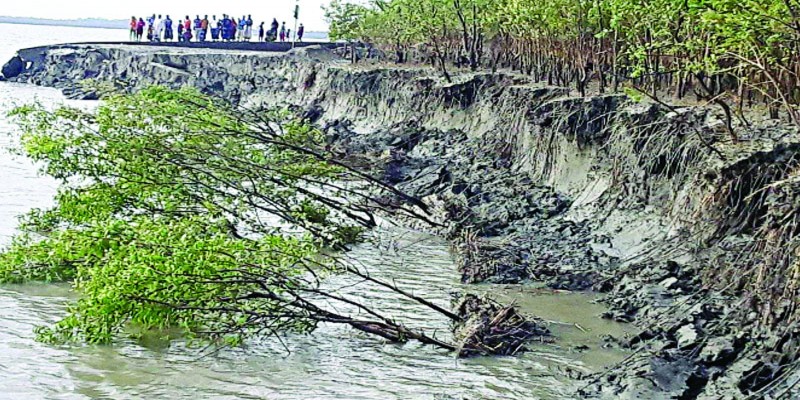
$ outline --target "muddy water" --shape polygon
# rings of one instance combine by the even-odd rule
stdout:
[[[482,358],[456,361],[446,352],[416,344],[390,345],[343,327],[325,326],[314,334],[284,338],[288,350],[277,341],[253,342],[246,348],[203,358],[181,345],[154,340],[147,343],[124,343],[110,347],[55,348],[35,343],[32,332],[35,326],[52,322],[63,315],[64,304],[75,296],[65,286],[27,285],[0,288],[0,397],[8,395],[12,398],[105,398],[124,399],[151,398],[188,399],[192,398],[361,399],[455,398],[522,399],[569,399],[574,386],[565,375],[567,369],[591,372],[622,358],[625,354],[599,349],[599,336],[603,334],[623,335],[625,326],[600,321],[596,316],[602,309],[591,304],[591,295],[556,294],[497,287],[491,290],[504,298],[517,299],[521,307],[554,322],[550,325],[560,339],[557,343],[536,345],[533,352],[517,358]],[[366,264],[377,276],[396,278],[397,284],[446,305],[451,291],[458,287],[446,245],[440,239],[401,231],[395,243],[403,248],[393,251],[374,244],[361,245],[350,255],[354,260]],[[349,293],[357,292],[383,309],[417,327],[446,330],[448,322],[422,308],[369,285],[359,285],[346,278],[333,278],[328,286]],[[574,348],[586,344],[591,350],[580,352]]]
[[[64,314],[65,304],[76,296],[67,286],[30,285],[0,287],[0,399],[264,399],[432,399],[436,398],[505,399],[570,399],[574,384],[566,377],[565,370],[598,371],[626,355],[599,347],[601,334],[623,335],[628,328],[596,318],[603,308],[591,304],[592,296],[580,294],[562,294],[516,287],[485,287],[468,289],[489,291],[507,300],[516,300],[523,309],[552,321],[551,327],[559,338],[558,343],[534,345],[534,351],[518,358],[483,358],[455,361],[449,353],[415,344],[391,345],[340,326],[324,326],[314,334],[284,338],[283,343],[275,339],[251,343],[245,348],[202,357],[179,343],[169,343],[155,339],[142,343],[127,342],[108,347],[50,347],[35,342],[33,328],[54,322]],[[449,304],[452,291],[461,290],[446,243],[437,238],[397,229],[386,229],[347,256],[376,274],[441,304]],[[49,206],[56,183],[37,176],[34,165],[4,153],[0,159],[0,244],[6,245],[14,231],[17,216],[31,208]],[[328,281],[329,288],[360,295],[410,325],[439,331],[446,338],[447,321],[376,287],[338,277]],[[46,103],[63,101],[56,91],[20,85],[0,84],[0,113],[15,103],[36,99]],[[6,121],[0,120],[0,148],[14,147],[19,136]],[[590,350],[578,351],[581,345],[588,345]]]

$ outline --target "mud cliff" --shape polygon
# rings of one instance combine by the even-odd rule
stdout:
[[[452,240],[465,282],[544,283],[556,289],[603,291],[610,310],[603,317],[638,324],[644,333],[634,338],[607,338],[606,344],[631,348],[631,356],[619,366],[587,380],[580,396],[611,398],[732,398],[793,396],[792,385],[797,379],[789,365],[796,361],[795,290],[793,239],[797,232],[796,218],[800,136],[796,130],[773,121],[758,120],[736,127],[742,141],[734,144],[716,110],[701,106],[677,107],[635,102],[620,94],[578,98],[565,89],[544,86],[512,73],[463,73],[447,84],[426,69],[349,65],[328,50],[312,47],[284,53],[87,45],[21,51],[12,80],[60,88],[72,97],[94,97],[81,81],[92,78],[130,91],[152,84],[193,86],[246,107],[290,105],[326,130],[335,149],[352,160],[369,160],[383,178],[432,205],[440,232]]]

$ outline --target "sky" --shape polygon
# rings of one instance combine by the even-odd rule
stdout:
[[[75,1],[53,0],[4,0],[0,10],[0,15],[16,17],[29,17],[53,19],[102,18],[107,19],[128,19],[132,16],[146,16],[154,13],[169,14],[174,20],[177,16],[184,17],[189,14],[192,19],[198,14],[202,17],[206,14],[219,16],[224,13],[239,16],[251,14],[257,23],[261,21],[271,22],[272,18],[278,18],[279,22],[286,22],[289,28],[294,24],[293,15],[295,0],[150,0],[134,0],[130,1],[114,0],[83,0]],[[329,0],[296,0],[300,7],[300,22],[304,23],[307,31],[327,31],[321,6],[329,4]]]

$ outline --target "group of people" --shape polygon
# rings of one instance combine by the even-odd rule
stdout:
[[[254,25],[252,16],[244,16],[238,20],[225,14],[218,20],[215,14],[210,20],[207,15],[202,20],[198,14],[193,21],[189,16],[176,22],[168,15],[164,18],[160,15],[153,15],[147,19],[132,17],[130,23],[130,36],[132,41],[141,41],[145,39],[152,42],[171,41],[176,40],[180,42],[233,41],[240,41],[249,42],[253,39]],[[274,18],[268,31],[263,21],[258,28],[258,42],[292,41],[292,31],[286,28],[285,22],[280,24]],[[296,41],[302,42],[305,27],[301,23],[296,32]]]

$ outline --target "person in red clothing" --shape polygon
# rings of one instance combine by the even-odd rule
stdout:
[[[186,42],[190,42],[192,38],[192,22],[189,16],[187,15],[185,20],[184,23],[184,41]]]
[[[208,17],[206,14],[201,21],[200,37],[198,38],[201,42],[205,42],[208,36],[209,22]]]
[[[132,17],[131,21],[130,22],[130,39],[131,41],[135,41],[137,36],[137,30],[138,22],[136,18],[137,17]]]

